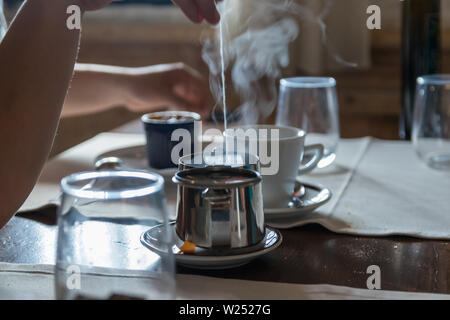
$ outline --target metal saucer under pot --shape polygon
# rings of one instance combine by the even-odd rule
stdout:
[[[239,267],[246,264],[271,252],[280,246],[282,242],[282,236],[279,231],[267,226],[265,238],[258,245],[240,249],[233,249],[226,251],[204,249],[197,247],[193,250],[188,252],[183,251],[184,241],[180,240],[176,234],[175,229],[175,221],[168,226],[173,238],[177,240],[172,248],[172,252],[178,265],[193,269],[208,270],[221,270]],[[158,225],[143,233],[141,237],[141,243],[147,248],[160,254],[167,254],[166,243],[161,243],[161,238],[158,233],[167,232],[163,225]]]

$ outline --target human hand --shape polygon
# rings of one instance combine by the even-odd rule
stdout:
[[[130,83],[127,106],[134,111],[141,112],[163,107],[171,107],[198,112],[203,116],[207,116],[211,110],[213,105],[213,101],[208,84],[198,72],[182,63],[169,64],[140,68],[133,75]]]
[[[120,0],[78,0],[80,8],[84,11],[88,11],[97,10],[102,8],[108,5],[112,2],[117,1],[122,1]]]
[[[223,0],[172,0],[184,13],[192,22],[196,23],[200,23],[205,20],[211,24],[217,24],[220,20],[220,16],[217,10],[216,6],[216,2],[219,2]]]

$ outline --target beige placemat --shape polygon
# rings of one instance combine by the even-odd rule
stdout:
[[[334,194],[333,200],[323,207],[314,212],[295,219],[286,219],[276,227],[292,227],[312,223],[319,223],[328,229],[338,233],[343,233],[376,236],[395,235],[407,235],[421,238],[450,239],[450,171],[440,171],[430,168],[424,164],[414,152],[412,144],[408,142],[366,139],[367,144],[355,146],[348,144],[341,144],[341,153],[355,153],[354,162],[350,162],[350,158],[338,157],[336,163],[332,167],[315,171],[303,179],[308,181],[319,183],[331,188]]]
[[[103,133],[77,146],[72,148],[56,157],[47,163],[44,168],[38,182],[30,195],[19,211],[23,212],[35,210],[50,204],[59,204],[58,200],[60,193],[59,183],[62,178],[76,172],[93,170],[95,159],[100,155],[113,150],[141,145],[145,145],[145,137],[141,134]],[[325,181],[325,185],[333,190],[334,195],[330,203],[336,203],[353,173],[352,169],[356,166],[359,160],[364,153],[370,140],[369,138],[363,138],[361,139],[350,139],[342,140],[339,154],[338,155],[338,163],[343,169],[333,170],[331,174],[327,174],[327,180],[319,179],[314,179],[321,183]]]
[[[421,293],[414,293],[378,290],[369,290],[329,285],[307,285],[227,279],[190,275],[177,275],[176,281],[177,285],[177,299],[193,299],[198,300],[202,299],[213,300],[219,299],[236,300],[289,300],[312,299],[390,299],[441,299],[450,300],[450,295]],[[47,265],[31,265],[0,263],[0,299],[54,299],[54,285],[53,266]],[[121,279],[125,281],[124,285],[132,286],[134,279]],[[102,285],[107,286],[111,278],[97,280],[106,282]]]
[[[369,138],[343,139],[340,143],[335,163],[328,168],[313,171],[313,173],[301,178],[306,181],[326,186],[332,190],[333,196],[329,203],[315,211],[270,223],[274,227],[289,228],[317,222],[330,230],[339,233],[379,236],[388,235],[407,235],[424,238],[450,239],[450,172],[434,170],[428,167],[416,156],[410,143],[398,141],[386,141]],[[116,149],[145,144],[145,137],[141,134],[103,133],[88,141],[70,149],[48,163],[45,167],[38,183],[20,211],[30,211],[52,204],[59,204],[59,183],[61,178],[75,172],[93,169],[95,159],[101,154]],[[171,219],[175,217],[176,187],[166,179],[166,191]]]

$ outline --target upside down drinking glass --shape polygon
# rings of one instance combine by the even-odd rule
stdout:
[[[168,220],[163,178],[157,174],[135,171],[103,171],[78,173],[63,179],[61,183],[63,197],[58,216],[58,237],[55,288],[57,299],[111,299],[115,298],[158,299],[172,299],[175,293],[174,280],[174,263],[171,248],[172,240],[168,231]],[[156,225],[163,225],[157,239],[165,254],[150,251],[141,244],[140,239],[143,232]]]
[[[412,139],[414,147],[418,155],[432,168],[444,170],[450,170],[450,75],[429,75],[417,78],[416,94],[412,130]]]
[[[280,94],[276,122],[277,125],[285,125],[299,128],[307,132],[307,136],[306,140],[307,144],[321,144],[325,146],[324,155],[322,159],[318,164],[318,168],[323,168],[328,166],[334,161],[340,136],[339,123],[338,104],[335,79],[326,77],[298,77],[294,78],[288,78],[280,80]]]

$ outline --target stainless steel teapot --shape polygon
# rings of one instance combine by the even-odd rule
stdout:
[[[176,232],[182,240],[191,242],[202,248],[224,248],[229,249],[242,248],[258,244],[264,239],[265,233],[261,177],[258,172],[241,168],[233,168],[226,166],[212,166],[202,168],[188,169],[177,172],[173,178],[173,182],[178,183]]]

